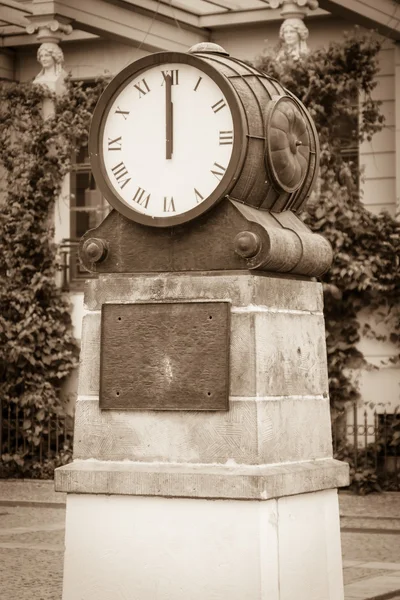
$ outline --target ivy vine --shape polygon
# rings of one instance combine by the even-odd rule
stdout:
[[[39,447],[42,435],[48,433],[52,419],[65,415],[65,402],[62,392],[63,383],[77,365],[78,347],[72,332],[70,298],[55,284],[58,265],[57,249],[54,242],[53,217],[54,203],[60,192],[64,176],[69,172],[72,152],[86,143],[91,115],[103,84],[85,90],[82,83],[68,82],[68,92],[58,100],[45,87],[30,83],[25,84],[0,82],[0,166],[5,194],[0,215],[0,408],[6,416],[8,407],[18,407],[18,413],[23,415],[22,423],[13,422],[14,430],[10,433],[15,453],[2,455],[2,473],[32,475],[32,468],[37,477],[41,474],[35,467],[39,461]],[[46,97],[55,103],[55,115],[44,120],[41,106]],[[72,450],[67,444],[53,462],[52,467],[68,460]],[[18,435],[18,425],[23,434],[23,444]],[[44,465],[42,472],[50,470]]]
[[[333,419],[342,414],[346,404],[360,400],[360,392],[352,373],[353,369],[368,367],[366,359],[357,347],[361,333],[359,317],[361,309],[369,309],[387,320],[390,340],[399,346],[400,338],[400,254],[400,223],[386,213],[373,215],[358,196],[358,179],[363,175],[358,165],[347,162],[341,151],[343,147],[343,124],[355,144],[368,140],[385,125],[380,110],[380,103],[372,98],[378,71],[378,54],[381,48],[381,41],[373,34],[362,35],[357,31],[345,37],[344,41],[331,43],[328,47],[315,50],[299,61],[288,55],[276,61],[276,50],[268,49],[257,61],[255,65],[277,79],[306,105],[314,120],[320,137],[321,157],[319,185],[303,217],[312,230],[321,234],[330,241],[334,252],[333,264],[328,273],[323,277],[330,394]],[[400,359],[398,351],[391,359],[394,364]]]

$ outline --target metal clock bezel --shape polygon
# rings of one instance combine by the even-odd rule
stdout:
[[[243,166],[247,147],[244,137],[245,114],[236,91],[226,78],[214,67],[199,57],[194,55],[176,52],[161,52],[144,57],[131,64],[121,71],[109,84],[101,96],[96,106],[92,119],[89,138],[89,154],[93,173],[100,191],[113,208],[129,219],[142,224],[155,227],[175,226],[192,220],[209,210],[213,206],[229,193],[237,181]],[[115,97],[136,77],[142,72],[152,67],[171,63],[179,63],[192,65],[205,73],[217,84],[227,101],[232,115],[234,131],[234,140],[230,161],[225,173],[221,180],[210,196],[193,208],[178,215],[159,217],[154,217],[137,211],[122,198],[108,177],[103,157],[102,144],[105,123]]]

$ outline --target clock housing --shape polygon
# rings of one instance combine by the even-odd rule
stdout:
[[[157,227],[174,226],[191,220],[208,210],[229,193],[239,177],[245,157],[246,146],[244,142],[245,114],[235,89],[221,72],[201,58],[190,54],[165,52],[148,56],[128,66],[115,77],[103,93],[94,112],[89,141],[89,149],[93,171],[100,190],[111,205],[126,217],[142,224]]]

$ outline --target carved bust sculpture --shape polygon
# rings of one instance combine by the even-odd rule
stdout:
[[[287,53],[297,59],[309,53],[309,50],[306,42],[309,32],[303,21],[298,18],[289,18],[283,22],[280,29],[279,36],[283,43],[283,46],[278,54],[278,58],[282,58]]]
[[[38,75],[34,78],[34,83],[46,86],[52,91],[59,95],[65,92],[65,82],[66,73],[63,68],[64,58],[63,52],[56,42],[43,42],[39,48],[37,54],[37,60],[41,63],[42,68]]]
[[[41,70],[35,78],[35,82],[44,83],[55,81],[64,74],[63,66],[64,58],[62,50],[56,43],[50,42],[44,42],[39,48],[37,54],[37,58],[42,66]]]

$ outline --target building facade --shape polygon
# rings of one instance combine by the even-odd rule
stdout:
[[[394,216],[400,212],[400,5],[393,0],[313,0],[128,0],[118,3],[108,0],[59,0],[0,0],[0,79],[24,82],[38,78],[45,69],[38,61],[38,50],[45,43],[56,44],[63,52],[63,69],[75,78],[90,83],[100,76],[113,76],[130,63],[150,53],[165,50],[186,51],[196,43],[211,41],[220,45],[232,56],[250,61],[261,55],[266,45],[290,44],[290,37],[280,39],[281,23],[298,21],[305,24],[309,33],[303,48],[317,48],[339,39],[356,25],[374,30],[384,39],[379,59],[380,67],[374,97],[382,101],[381,110],[385,117],[385,126],[373,139],[352,150],[365,170],[365,176],[360,183],[363,201],[374,214],[386,209]],[[87,229],[94,227],[104,218],[109,208],[97,188],[91,172],[87,152],[83,151],[75,158],[71,174],[65,181],[55,212],[55,240],[63,246],[66,265],[66,282],[70,290],[76,338],[80,339],[80,327],[83,310],[83,281],[86,276],[75,259],[75,244]],[[378,371],[363,371],[360,375],[360,385],[364,403],[376,406],[377,398],[389,410],[400,403],[400,369],[381,364],[397,350],[388,341],[380,342],[363,337],[359,346],[369,362],[380,367]],[[360,319],[370,319],[372,315],[364,314]]]

